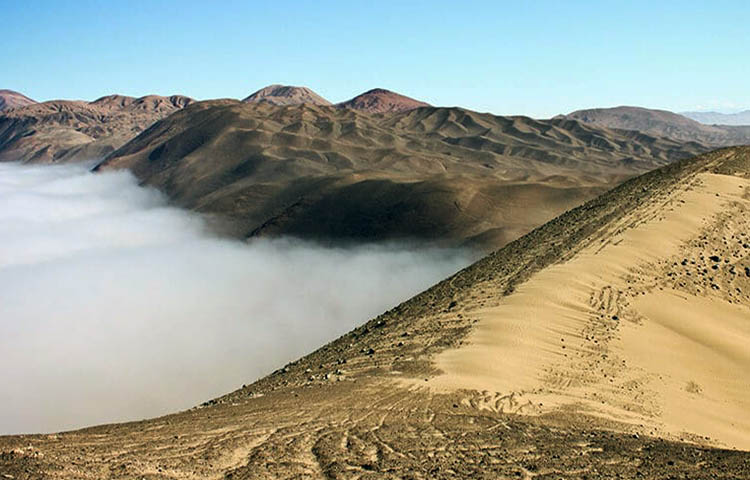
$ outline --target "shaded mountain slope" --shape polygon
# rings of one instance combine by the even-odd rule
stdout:
[[[60,100],[36,103],[0,113],[0,161],[15,161],[44,163],[92,160],[100,159],[141,132],[154,122],[192,103],[192,99],[179,95],[167,97],[153,95],[137,98],[119,95],[110,95],[91,102]]]
[[[372,241],[413,238],[452,244],[468,243],[485,248],[497,247],[630,176],[705,150],[699,143],[682,143],[632,132],[616,132],[566,120],[539,121],[524,117],[499,117],[456,108],[426,107],[390,115],[371,115],[352,110],[309,105],[283,107],[214,100],[193,105],[156,124],[105,159],[98,168],[129,168],[141,180],[160,189],[181,206],[224,216],[239,236],[287,234],[325,241]]]
[[[561,117],[601,126],[608,128],[634,130],[661,137],[668,137],[682,141],[694,141],[715,146],[726,146],[750,144],[750,126],[705,125],[685,116],[668,111],[625,106],[620,107],[580,110]]]
[[[457,478],[539,477],[544,478],[746,478],[750,473],[750,424],[746,415],[750,390],[747,380],[750,309],[750,148],[731,148],[678,162],[630,180],[557,218],[315,352],[250,385],[188,411],[147,421],[105,426],[54,435],[0,437],[0,471],[21,478],[44,475],[50,478]]]

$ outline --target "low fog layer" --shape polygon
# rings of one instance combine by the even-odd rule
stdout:
[[[168,206],[158,192],[140,187],[128,172],[90,174],[81,166],[31,166],[0,164],[0,386],[0,433],[55,431],[99,423],[137,419],[187,408],[247,383],[318,347],[470,263],[469,252],[385,246],[334,249],[288,240],[265,240],[248,243],[220,239],[208,233],[200,217]]]

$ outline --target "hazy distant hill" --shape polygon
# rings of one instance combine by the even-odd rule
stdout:
[[[16,161],[44,163],[93,160],[100,159],[137,135],[156,121],[193,102],[190,98],[178,95],[169,97],[151,95],[139,98],[117,95],[110,95],[91,102],[81,101],[58,100],[32,104],[0,112],[0,161]]]
[[[575,111],[562,117],[611,128],[635,130],[653,135],[669,137],[681,141],[694,141],[715,146],[725,146],[750,144],[750,127],[726,126],[713,126],[705,125],[687,117],[668,111],[626,106],[610,108],[598,108]]]
[[[707,149],[701,144],[664,139],[637,132],[608,130],[565,119],[539,121],[524,117],[501,117],[455,108],[422,107],[399,113],[373,115],[355,110],[307,104],[283,107],[226,100],[196,103],[161,121],[107,157],[99,168],[129,168],[143,181],[161,189],[182,206],[227,217],[238,235],[249,236],[285,234],[327,241],[367,241],[414,238],[456,245],[466,242],[486,248],[497,247],[628,177]]]
[[[741,125],[745,126],[750,125],[750,110],[744,110],[746,111],[728,114],[716,112],[682,112],[681,114],[698,122],[709,125]]]

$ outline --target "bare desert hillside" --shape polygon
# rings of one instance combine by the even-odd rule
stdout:
[[[498,247],[625,179],[676,160],[708,150],[696,142],[680,142],[630,131],[613,131],[566,119],[540,121],[525,117],[502,117],[456,108],[423,107],[399,113],[374,115],[353,110],[306,104],[282,107],[225,100],[196,103],[161,121],[104,159],[98,169],[128,168],[144,183],[158,187],[180,206],[225,217],[238,236],[289,235],[325,241],[371,241],[409,239],[475,246],[488,250]]]
[[[723,146],[744,145],[750,143],[750,126],[712,125],[706,125],[686,116],[668,111],[626,106],[610,108],[597,108],[576,111],[562,117],[576,120],[608,128],[634,130],[640,131],[652,135],[671,138],[681,141],[695,141],[714,146]]]
[[[551,221],[451,277],[314,352],[249,385],[190,410],[156,419],[57,434],[0,437],[0,472],[8,478],[141,478],[164,479],[227,478],[747,478],[750,474],[750,382],[746,374],[750,366],[750,214],[750,148],[731,148],[680,161],[633,179]]]
[[[274,84],[263,88],[246,97],[242,102],[253,103],[268,103],[276,105],[291,105],[302,104],[331,105],[331,103],[307,87],[299,87]]]
[[[16,91],[5,89],[0,89],[0,111],[12,109],[34,104],[37,102]]]
[[[29,104],[0,112],[0,161],[16,161],[42,163],[53,163],[77,161],[94,161],[108,154],[140,133],[156,121],[194,102],[190,98],[178,95],[167,97],[153,95],[137,98],[119,95],[110,95],[91,102],[82,101],[60,100]]]
[[[371,113],[384,113],[403,112],[415,109],[421,107],[428,107],[429,104],[397,93],[392,91],[380,88],[376,88],[363,93],[349,100],[336,104],[338,108],[346,108]]]

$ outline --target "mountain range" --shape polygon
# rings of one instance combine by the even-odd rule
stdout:
[[[59,100],[37,103],[20,94],[5,90],[0,96],[5,107],[0,113],[0,161],[53,163],[97,160],[97,169],[128,168],[143,182],[164,191],[176,204],[215,216],[222,231],[243,238],[274,235],[290,235],[325,242],[360,242],[390,240],[413,240],[472,247],[489,252],[628,178],[718,146],[750,143],[750,127],[708,126],[671,112],[631,107],[584,110],[547,120],[499,116],[458,108],[437,107],[384,89],[374,89],[334,105],[307,87],[269,85],[240,101],[232,99],[200,101],[179,95],[134,97],[111,95],[91,102]]]
[[[415,239],[452,245],[470,245],[486,250],[494,249],[631,176],[708,149],[701,144],[654,137],[642,133],[604,129],[562,119],[542,121],[524,117],[501,117],[458,108],[424,107],[385,114],[373,114],[354,109],[311,104],[285,106],[222,100],[196,103],[164,119],[105,158],[96,169],[128,168],[144,183],[158,187],[180,206],[222,216],[238,236],[289,235],[326,242],[357,242]]]
[[[54,163],[92,160],[103,157],[136,136],[158,120],[195,101],[190,98],[178,95],[167,97],[153,95],[137,98],[119,95],[110,95],[90,102],[82,101],[58,100],[36,103],[16,104],[16,108],[7,108],[0,112],[0,161],[14,161],[44,163]],[[19,94],[2,96],[7,106]]]

